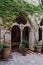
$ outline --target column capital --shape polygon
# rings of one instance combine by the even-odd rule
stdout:
[[[23,31],[24,27],[23,23],[22,25],[21,23],[20,26],[21,31]]]

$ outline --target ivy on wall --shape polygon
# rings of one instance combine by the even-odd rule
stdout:
[[[41,14],[43,12],[43,8],[41,4],[40,4],[37,6],[30,4],[27,2],[23,0],[0,0],[0,17],[4,18],[3,19],[3,25],[6,26],[10,27],[11,23],[16,21],[16,17],[22,14],[28,16],[29,14],[32,15],[35,13]]]

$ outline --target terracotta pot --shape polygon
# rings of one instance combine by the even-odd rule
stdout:
[[[26,52],[24,50],[21,54],[24,56],[26,56]]]
[[[22,52],[22,55],[26,56],[26,53],[25,48]]]
[[[7,60],[9,58],[10,52],[10,48],[8,47],[4,48],[2,50],[2,58],[3,60]]]
[[[37,48],[36,51],[39,53],[41,53],[41,48]]]

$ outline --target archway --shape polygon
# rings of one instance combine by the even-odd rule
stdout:
[[[30,28],[27,26],[26,26],[23,31],[23,40],[27,41],[29,44],[29,36]],[[29,48],[29,45],[28,46]]]
[[[39,28],[39,41],[42,40],[42,30],[43,29]]]
[[[20,40],[20,30],[18,26],[16,25],[12,27],[11,36],[11,42],[12,50],[16,50],[15,49],[17,50],[19,48]]]
[[[39,41],[42,40],[42,30],[39,26]],[[40,26],[43,26],[43,19],[40,23]]]

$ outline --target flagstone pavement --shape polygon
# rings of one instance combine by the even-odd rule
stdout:
[[[43,54],[39,54],[33,53],[27,54],[26,56],[22,56],[20,53],[16,52],[12,53],[9,59],[5,61],[1,61],[0,59],[0,65],[43,65]]]

